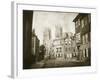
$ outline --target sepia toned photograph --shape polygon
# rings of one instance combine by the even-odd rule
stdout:
[[[69,12],[51,11],[27,10],[23,10],[23,69],[38,69],[53,68],[74,67],[78,67],[91,66],[91,13],[85,13]]]

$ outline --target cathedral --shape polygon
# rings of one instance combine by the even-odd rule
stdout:
[[[74,37],[73,33],[69,32],[63,32],[63,30],[61,26],[55,26],[56,30],[55,28],[55,39],[52,39],[51,34],[51,30],[48,28],[45,29],[44,33],[44,37],[43,42],[46,49],[46,52],[45,57],[50,59],[54,58],[52,59],[62,59],[62,60],[66,59],[70,59],[77,54],[77,51]]]

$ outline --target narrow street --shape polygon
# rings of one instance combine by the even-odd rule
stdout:
[[[43,60],[39,62],[38,61],[35,65],[34,63],[31,68],[34,68],[32,69],[37,68],[51,68],[64,67],[74,67],[85,66],[89,65],[89,62],[80,62],[77,60],[75,61],[74,59],[68,60],[63,60],[55,59],[57,60],[53,59],[51,60]]]

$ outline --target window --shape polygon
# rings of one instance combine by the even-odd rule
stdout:
[[[77,33],[76,36],[76,41],[77,43],[80,42],[80,33]]]
[[[78,19],[75,24],[77,28],[79,25],[80,27],[80,19]]]
[[[83,34],[82,39],[83,44],[85,44],[85,36]]]
[[[88,33],[82,36],[82,40],[83,44],[88,43]]]
[[[62,48],[60,47],[61,48],[56,48],[56,52],[62,52]]]
[[[80,26],[80,19],[78,19],[78,21],[77,25]]]
[[[69,45],[71,45],[71,41],[69,41]]]
[[[84,20],[84,24],[87,25],[87,17],[85,17]]]
[[[88,33],[82,36],[82,40],[83,44],[88,43]]]
[[[88,43],[88,34],[89,33],[85,34],[85,42]]]
[[[57,58],[57,53],[56,56]]]
[[[78,26],[78,21],[76,21],[75,26],[76,24],[76,29]]]
[[[84,18],[83,20],[82,18],[81,23],[82,29],[84,26]]]
[[[83,50],[83,57],[85,57],[85,50]]]
[[[56,48],[56,52],[58,52],[58,48]]]
[[[62,50],[61,46],[59,49],[59,52],[63,51]]]

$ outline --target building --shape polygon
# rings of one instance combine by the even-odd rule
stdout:
[[[70,59],[70,60],[74,57],[75,57],[77,49],[76,51],[76,44],[73,33],[69,32],[63,32],[63,30],[61,26],[55,26],[55,37],[53,40],[51,37],[51,30],[49,28],[45,28],[43,38],[43,45],[45,46],[46,52],[45,57],[49,59],[60,59],[64,60],[67,59],[65,60]]]
[[[62,38],[63,31],[61,26],[57,25],[55,27],[55,38],[59,38],[57,39]]]
[[[44,45],[46,50],[45,54],[45,58],[49,57],[50,55],[52,42],[51,37],[51,30],[49,28],[45,28],[44,32],[43,33],[43,45]]]
[[[34,62],[37,62],[39,59],[39,49],[40,41],[35,33],[35,30],[33,28],[32,35],[32,53],[34,57]]]
[[[67,59],[68,58],[72,58],[72,39],[68,37],[65,37],[64,41],[65,51],[65,58]]]
[[[64,59],[64,44],[63,31],[62,27],[58,25],[56,25],[55,28],[55,39],[53,39],[52,44],[52,48],[51,46],[52,51],[51,56],[57,59],[59,58],[60,59]]]
[[[73,35],[71,32],[64,32],[62,30],[61,28],[56,28],[57,31],[58,31],[58,34],[59,32],[63,32],[61,33],[61,36],[57,37],[55,39],[54,38],[52,43],[52,55],[55,59],[62,59],[62,60],[65,60],[66,59],[67,60],[67,59],[70,59],[71,60],[73,57],[74,54],[76,54],[76,43],[75,43],[75,39],[72,39]],[[57,30],[57,29],[59,29],[59,30]],[[56,33],[57,33],[57,32]]]
[[[64,53],[65,51],[64,55],[65,59],[71,59],[75,57],[76,57],[77,52],[76,47],[75,37],[74,37],[73,33],[69,32],[65,33],[67,35],[65,36],[64,37]]]
[[[72,52],[72,57],[77,57],[78,55],[78,51],[75,38],[75,34],[72,38],[71,36],[71,42],[72,46],[71,44]]]
[[[75,32],[76,36],[76,41],[79,55],[80,62],[81,61],[87,60],[90,61],[91,55],[91,49],[90,45],[91,41],[91,14],[87,13],[89,14],[86,13],[82,14],[83,13],[79,13],[75,18],[73,21],[75,22],[75,30],[76,34]]]
[[[29,10],[31,11],[23,10],[23,69],[26,69],[30,68],[30,67],[33,62],[33,56],[31,50],[32,50],[31,45],[32,47],[32,31],[31,33],[32,29],[32,21],[33,11]]]
[[[58,39],[54,39],[52,45],[53,43],[52,47],[53,53],[52,51],[52,56],[54,56],[54,58],[59,59],[57,58],[62,59],[64,59],[64,39],[62,38]]]
[[[54,51],[52,55],[54,56],[56,59],[72,59],[73,57],[75,57],[76,54],[76,42],[75,42],[75,39],[72,39],[71,36],[68,36],[68,34],[66,33],[66,36],[64,36],[64,37],[62,36],[62,38],[59,39],[55,39],[53,40],[53,47],[52,46],[53,50]],[[54,55],[53,55],[54,54]]]

